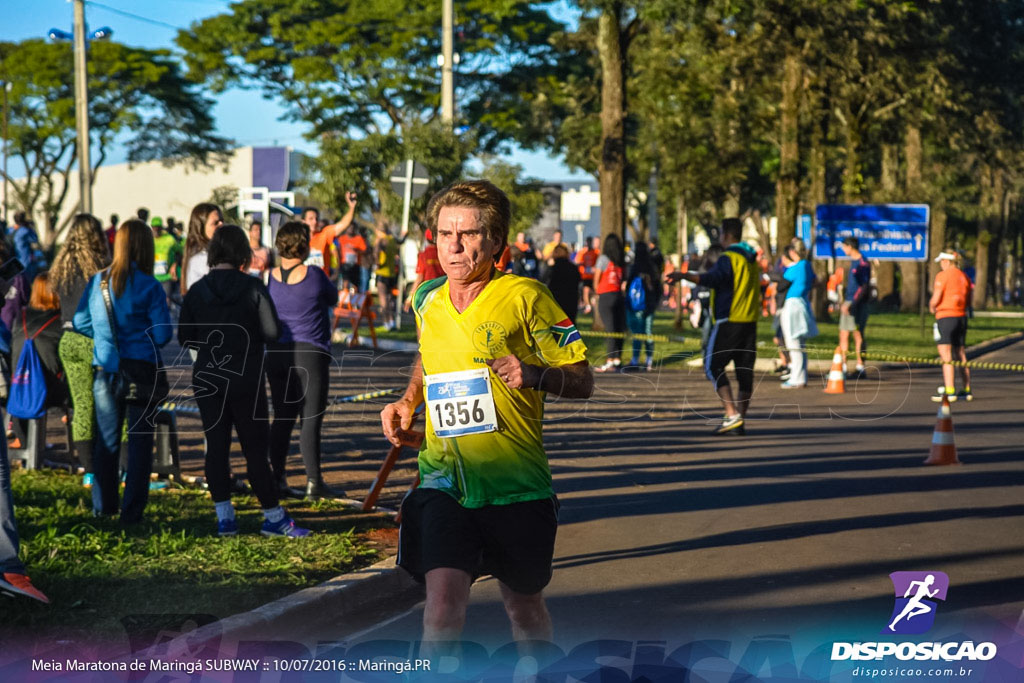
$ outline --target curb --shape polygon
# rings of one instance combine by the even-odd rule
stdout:
[[[351,621],[356,612],[364,612],[372,606],[402,598],[422,600],[423,587],[412,579],[409,574],[397,567],[394,555],[369,567],[333,578],[319,585],[301,590],[247,612],[233,615],[201,627],[139,653],[133,653],[133,657],[173,657],[198,651],[201,646],[209,645],[213,647],[228,642],[266,639],[268,633],[281,633],[305,627],[319,615],[328,615],[331,620],[340,624]]]
[[[971,346],[966,349],[966,356],[970,360],[990,352],[998,350],[1024,339],[1024,331],[1018,331],[1003,336],[990,339],[975,345]]]

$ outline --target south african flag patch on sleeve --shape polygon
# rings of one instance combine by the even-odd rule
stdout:
[[[573,342],[581,341],[581,336],[576,327],[569,318],[566,318],[550,328],[552,334],[557,343],[560,348],[564,347]]]

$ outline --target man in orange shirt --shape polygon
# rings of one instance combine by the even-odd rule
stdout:
[[[577,252],[575,262],[579,267],[582,284],[583,312],[588,315],[592,310],[594,266],[600,255],[599,242],[599,237],[591,237],[586,239],[586,246]]]
[[[337,224],[320,229],[319,220],[319,210],[311,207],[304,210],[302,216],[302,222],[308,226],[310,231],[310,253],[303,265],[316,266],[322,268],[329,279],[333,280],[337,272],[339,265],[337,250],[333,241],[350,226],[354,218],[356,203],[356,193],[348,192],[345,197],[349,207],[348,211]]]
[[[957,266],[958,255],[951,249],[945,249],[935,260],[940,266],[941,270],[936,276],[929,308],[936,318],[935,331],[938,352],[943,363],[942,367],[944,383],[932,398],[936,402],[941,401],[944,396],[953,401],[960,399],[970,401],[973,397],[970,386],[970,370],[965,366],[960,367],[964,387],[958,394],[955,390],[955,369],[950,363],[955,355],[959,361],[966,362],[967,310],[971,303],[972,287],[970,280]]]
[[[346,230],[336,239],[340,254],[341,287],[358,291],[360,287],[360,262],[368,247],[364,238],[359,232],[355,223],[351,221]]]

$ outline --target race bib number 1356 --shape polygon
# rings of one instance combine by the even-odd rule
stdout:
[[[487,367],[473,370],[429,375],[424,376],[428,409],[435,434],[442,438],[489,432],[497,430],[496,412]]]

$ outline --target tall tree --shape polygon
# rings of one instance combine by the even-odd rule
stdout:
[[[256,89],[284,106],[286,119],[309,124],[309,137],[321,143],[321,159],[313,164],[318,179],[314,194],[324,201],[337,201],[344,189],[337,182],[372,190],[375,219],[393,221],[396,215],[386,176],[392,165],[409,154],[426,165],[436,182],[453,179],[470,155],[505,150],[513,140],[529,148],[544,142],[546,122],[538,121],[531,110],[541,84],[556,77],[561,69],[557,39],[562,28],[541,3],[471,0],[457,5],[456,28],[456,124],[469,130],[458,138],[441,127],[440,71],[435,60],[441,52],[441,4],[433,1],[349,0],[242,0],[231,5],[229,12],[197,22],[177,36],[191,74],[217,91],[233,85]]]
[[[90,128],[96,170],[106,159],[115,141],[125,147],[130,163],[160,159],[169,162],[187,160],[197,165],[218,162],[230,141],[215,134],[211,101],[202,95],[196,83],[186,79],[178,63],[168,51],[137,48],[110,41],[95,41],[90,46],[88,68]],[[56,237],[59,219],[69,194],[69,177],[76,163],[76,132],[71,45],[40,40],[29,40],[18,43],[0,43],[0,79],[13,84],[9,98],[11,155],[21,163],[19,171],[11,170],[12,197],[19,208],[31,213],[42,213],[45,220],[38,225],[41,241],[48,246]]]

